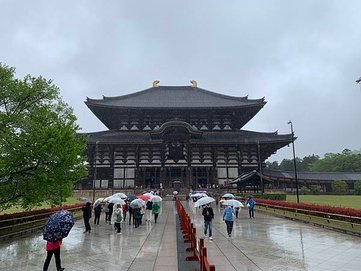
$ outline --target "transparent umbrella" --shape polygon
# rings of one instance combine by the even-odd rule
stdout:
[[[211,197],[207,196],[205,197],[203,197],[199,199],[195,202],[194,207],[197,207],[209,204],[210,203],[215,201],[215,199]]]
[[[156,195],[157,196],[153,196],[151,199],[152,202],[161,202],[162,200],[162,198],[161,197]]]
[[[230,193],[227,193],[222,196],[224,198],[234,198],[235,196],[234,195]]]
[[[131,201],[130,206],[133,208],[139,208],[143,206],[145,206],[145,201],[141,199],[133,199],[135,200]]]
[[[232,206],[236,208],[240,208],[245,206],[239,201],[234,199],[229,199],[231,200],[224,200],[222,204],[228,206]]]

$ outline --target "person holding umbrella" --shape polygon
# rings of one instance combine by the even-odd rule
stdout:
[[[90,234],[91,228],[89,221],[92,215],[91,203],[89,202],[87,202],[82,208],[84,224],[85,225],[85,229],[84,233],[89,232]]]
[[[61,210],[50,216],[43,228],[43,239],[47,241],[46,248],[47,252],[47,256],[43,266],[43,271],[47,271],[53,254],[54,254],[56,267],[58,271],[62,271],[65,269],[61,267],[60,250],[63,238],[67,237],[70,231],[74,224],[74,219],[72,213],[68,211]]]
[[[235,217],[234,211],[232,206],[228,205],[225,209],[223,215],[223,220],[225,221],[227,229],[228,238],[231,237],[232,229],[233,229],[234,215]]]
[[[206,204],[202,211],[202,214],[204,218],[204,234],[207,235],[207,231],[209,231],[209,239],[212,240],[212,221],[214,218],[214,213],[212,207],[209,205],[211,204]]]
[[[160,206],[158,202],[154,202],[152,205],[152,212],[154,215],[155,225],[157,222],[158,216],[159,214]]]
[[[58,271],[62,271],[65,269],[61,267],[60,248],[62,243],[62,239],[59,240],[54,242],[47,241],[46,247],[47,255],[45,262],[44,261],[43,271],[47,271],[52,257],[54,253],[55,259],[56,267]]]
[[[123,214],[122,205],[118,203],[118,204],[115,205],[115,209],[114,209],[111,221],[112,225],[113,223],[114,225],[117,230],[117,234],[121,234],[121,223],[123,220]]]

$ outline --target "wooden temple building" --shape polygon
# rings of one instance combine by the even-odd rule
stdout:
[[[236,97],[220,94],[197,87],[196,81],[191,81],[193,86],[158,86],[159,81],[154,81],[153,87],[127,95],[97,99],[86,98],[86,105],[109,130],[91,133],[87,133],[88,141],[89,176],[78,184],[78,189],[165,188],[173,187],[176,183],[182,187],[192,188],[219,187],[226,185],[242,173],[249,172],[262,167],[264,161],[278,150],[292,142],[292,134],[279,135],[276,131],[270,133],[250,131],[242,129],[263,107],[266,103],[265,99],[250,99],[246,97]]]

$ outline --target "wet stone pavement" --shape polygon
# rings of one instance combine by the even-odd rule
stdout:
[[[247,270],[282,271],[288,270],[293,271],[307,270],[312,271],[361,271],[361,237],[349,235],[298,222],[271,216],[256,211],[254,219],[249,219],[245,210],[241,210],[240,217],[236,220],[231,238],[227,238],[225,224],[222,220],[221,214],[222,210],[214,206],[215,218],[213,222],[213,240],[205,239],[205,244],[207,248],[210,262],[215,265],[217,271]],[[179,269],[184,265],[178,263],[178,255],[184,255],[183,251],[178,254],[177,241],[176,218],[174,202],[163,202],[162,210],[157,224],[143,222],[142,226],[136,229],[126,223],[122,227],[122,235],[117,235],[109,224],[105,224],[103,215],[99,226],[92,224],[92,233],[84,234],[84,226],[81,220],[77,221],[68,237],[64,239],[61,251],[62,266],[68,271],[91,271],[95,270],[122,271],[127,270],[134,271],[143,270],[174,271]],[[45,243],[40,232],[27,236],[19,237],[9,240],[2,240],[0,244],[0,270],[23,271],[41,270],[46,255],[45,248]],[[203,220],[200,210],[184,202],[193,221],[197,228],[198,237],[203,237]],[[56,270],[53,258],[49,270]]]

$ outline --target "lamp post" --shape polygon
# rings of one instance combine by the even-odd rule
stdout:
[[[98,146],[98,142],[100,141],[96,141],[95,143],[95,147],[94,162],[94,166],[93,183],[93,192],[92,199],[93,197],[92,201],[94,204],[95,198],[95,186],[97,175],[97,160]]]
[[[263,182],[262,169],[262,162],[260,152],[260,143],[258,140],[258,154],[259,168],[260,178],[261,192],[262,196],[264,193],[264,186]]]
[[[299,203],[299,194],[298,179],[297,174],[296,159],[295,152],[294,139],[294,135],[293,124],[291,120],[287,123],[290,124],[292,137],[293,156],[294,172],[295,179],[296,185],[296,189],[297,203]]]

